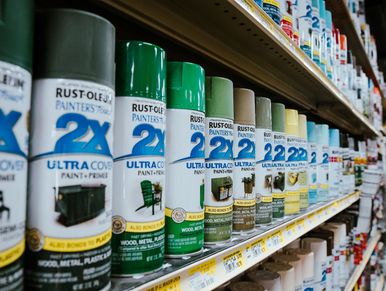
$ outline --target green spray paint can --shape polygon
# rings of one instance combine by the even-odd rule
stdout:
[[[256,206],[255,191],[255,105],[255,97],[253,91],[245,88],[234,88],[234,140],[233,144],[234,164],[234,193],[233,216],[233,232],[247,232],[253,230],[255,225]]]
[[[114,90],[115,66],[114,61],[115,39],[115,30],[112,24],[99,16],[86,12],[68,9],[42,10],[37,16],[34,81],[32,100],[32,114],[27,239],[26,290],[107,290],[110,285],[111,249],[112,153],[113,126],[115,94]]]
[[[205,138],[205,161],[206,165],[205,176],[205,225],[204,234],[205,244],[214,244],[230,240],[232,231],[233,187],[233,121],[234,117],[233,106],[233,83],[228,79],[217,77],[207,77],[205,84],[206,105]]]
[[[166,55],[163,49],[150,43],[135,41],[122,41],[117,43],[117,51],[116,55],[117,69],[116,88],[117,92],[116,109],[116,125],[114,129],[114,180],[112,257],[112,274],[118,276],[127,276],[137,273],[147,273],[158,269],[162,266],[164,258],[164,216],[165,194],[165,162],[164,139],[166,120]]]
[[[1,9],[0,18],[0,117],[0,226],[1,233],[0,238],[0,290],[21,290],[23,285],[23,255],[25,247],[25,235],[27,178],[28,163],[27,165],[29,135],[28,124],[28,114],[30,109],[31,89],[33,22],[33,1],[27,0],[20,1],[8,0],[1,0],[0,5]]]
[[[258,225],[271,223],[272,219],[272,140],[272,127],[271,104],[270,99],[263,97],[257,97],[256,101],[256,157],[256,224]]]
[[[165,252],[168,257],[178,257],[197,254],[201,252],[204,244],[204,196],[205,162],[205,78],[204,69],[198,65],[186,62],[169,62],[167,68],[167,104],[166,161],[166,184],[165,233],[166,237]]]
[[[285,106],[280,103],[272,103],[272,125],[273,143],[272,148],[273,152],[272,157],[272,214],[273,218],[280,218],[284,217],[284,204],[286,192],[286,175],[285,171],[286,155],[286,145],[285,122]]]

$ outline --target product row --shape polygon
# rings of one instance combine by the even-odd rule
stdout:
[[[6,1],[4,12],[6,23],[0,27],[0,37],[6,44],[0,49],[0,201],[1,205],[0,230],[0,288],[17,289],[25,282],[26,290],[100,290],[109,287],[111,273],[117,277],[152,272],[162,267],[165,256],[180,257],[202,253],[204,243],[211,245],[229,241],[233,232],[251,231],[257,225],[266,224],[277,218],[307,209],[308,205],[354,191],[356,166],[359,186],[360,175],[366,166],[366,142],[357,142],[327,125],[308,122],[306,116],[264,97],[256,97],[252,90],[234,88],[231,80],[220,77],[206,77],[203,67],[189,62],[167,62],[165,50],[155,45],[139,41],[115,41],[115,27],[104,18],[84,11],[65,9],[40,10],[36,18],[34,38],[32,30],[33,8],[30,0]],[[32,70],[32,43],[35,47]]]
[[[326,6],[325,0],[304,0],[300,1],[296,0],[289,1],[283,0],[254,0],[282,29],[305,53],[310,58],[318,65],[323,72],[345,95],[356,109],[368,117],[371,122],[378,130],[383,126],[382,119],[382,99],[378,87],[374,86],[373,81],[364,73],[362,67],[356,64],[356,58],[348,48],[346,35],[340,33],[339,28],[335,27],[332,20],[332,13],[324,7]],[[374,39],[370,38],[368,25],[364,25],[364,39],[369,53],[372,57],[373,63],[374,71],[378,72],[378,67],[374,65],[376,62],[376,48]],[[351,11],[360,14],[355,7],[359,6],[350,3]],[[379,77],[383,79],[383,74],[378,73]],[[361,20],[365,18],[361,13]],[[379,82],[384,84],[383,80]]]
[[[364,254],[368,248],[373,247],[369,245],[369,241],[373,239],[365,232],[358,231],[357,226],[358,209],[350,209],[333,218],[326,223],[311,231],[301,238],[296,240],[264,261],[254,266],[244,273],[238,276],[215,290],[226,290],[236,291],[243,290],[289,291],[300,290],[314,290],[318,291],[323,290],[329,291],[334,290],[341,290],[346,287],[349,279],[354,270],[358,265],[363,264]]]

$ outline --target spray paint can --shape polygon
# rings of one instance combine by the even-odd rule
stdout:
[[[325,12],[325,18],[326,26],[325,30],[326,46],[326,61],[327,61],[326,65],[327,77],[331,80],[333,80],[333,76],[334,64],[334,59],[335,55],[333,47],[333,43],[332,26],[332,15],[331,11],[327,10]]]
[[[298,153],[300,140],[299,137],[298,110],[286,109],[286,122],[285,127],[287,144],[286,159],[286,187],[285,210],[285,215],[295,214],[300,211],[300,195],[298,179],[299,177],[299,172]]]
[[[308,208],[309,204],[308,191],[309,191],[308,186],[308,154],[307,131],[307,117],[302,114],[298,114],[299,124],[299,146],[298,153],[299,171],[299,175],[298,179],[300,194],[300,209],[303,210]]]
[[[319,0],[312,0],[312,39],[311,46],[312,60],[319,66],[320,66],[321,60],[321,54],[320,33],[320,21],[319,4]]]
[[[284,203],[286,192],[286,146],[285,123],[285,106],[280,103],[272,103],[272,133],[273,137],[272,176],[272,218],[280,218],[284,217]]]
[[[329,197],[329,182],[328,178],[329,170],[329,130],[328,125],[324,124],[316,124],[316,130],[317,152],[317,186],[318,184],[317,192],[318,202],[328,201]]]
[[[234,193],[233,216],[233,232],[247,232],[253,230],[255,225],[256,208],[255,189],[255,168],[256,164],[255,145],[255,96],[252,90],[237,87],[234,91],[234,140],[233,144],[234,164]]]
[[[99,16],[86,12],[67,9],[44,10],[37,15],[36,56],[33,96],[31,138],[27,240],[28,251],[26,267],[27,290],[73,290],[77,288],[84,290],[106,290],[110,287],[112,180],[112,144],[113,136],[115,63],[114,65],[115,30],[112,24]]]
[[[340,34],[340,42],[339,40],[340,48],[340,58],[339,56],[340,62],[340,66],[339,85],[340,85],[339,89],[344,93],[348,95],[348,63],[347,65],[348,58],[347,39],[346,35],[342,34]]]
[[[350,137],[348,137],[349,150],[350,156],[350,162],[349,187],[349,193],[353,193],[355,190],[355,170],[354,166],[355,154],[355,145],[354,138]]]
[[[225,242],[230,240],[232,231],[233,201],[233,148],[233,123],[234,117],[233,94],[233,84],[231,80],[219,77],[207,77],[205,83],[206,105],[205,138],[205,160],[206,164],[205,177],[205,215],[204,236],[205,244],[215,244],[219,242]]]
[[[18,1],[4,0],[2,4],[2,12],[0,18],[0,137],[0,227],[1,231],[0,240],[0,290],[18,290],[23,288],[23,255],[25,248],[25,235],[27,178],[27,166],[29,133],[28,125],[29,121],[28,116],[30,108],[31,92],[32,50],[33,28],[33,1]]]
[[[300,47],[310,58],[312,58],[311,47],[312,24],[312,0],[304,0],[300,1],[297,1],[298,5],[297,13],[297,19],[299,27]]]
[[[314,254],[314,286],[313,290],[318,291],[322,291],[326,290],[327,270],[327,244],[326,240],[318,238],[311,237],[307,237],[302,240],[302,244],[303,248],[310,249]]]
[[[320,58],[320,66],[322,70],[326,75],[327,73],[327,67],[326,69],[327,63],[327,51],[326,36],[326,32],[325,7],[325,1],[323,0],[319,0],[319,10],[320,30],[320,53],[321,51]]]
[[[299,27],[298,14],[299,16],[298,7],[298,0],[292,0],[291,4],[292,6],[293,27],[293,39],[296,45],[299,46],[300,46],[299,33]]]
[[[204,244],[204,190],[205,168],[205,154],[204,150],[205,140],[204,136],[205,130],[205,79],[204,70],[200,65],[184,62],[169,62],[167,68],[167,120],[166,143],[166,173],[166,202],[165,233],[166,237],[165,252],[168,257],[178,257],[197,254],[201,252]]]
[[[165,175],[164,136],[166,120],[166,57],[163,49],[149,43],[137,41],[119,41],[117,45],[116,59],[117,63],[117,82],[116,115],[114,133],[114,184],[113,217],[112,227],[113,231],[112,246],[112,274],[118,276],[126,276],[137,273],[146,273],[159,269],[162,265],[164,257],[164,235]]]
[[[276,24],[280,25],[281,20],[280,3],[281,0],[262,0],[262,5],[263,9],[267,14]]]
[[[280,6],[281,18],[280,25],[283,31],[287,34],[290,39],[293,39],[294,35],[293,34],[293,18],[292,11],[293,13],[292,6],[292,1],[282,0],[280,0]]]
[[[309,195],[309,204],[314,204],[318,202],[317,193],[317,151],[316,136],[315,123],[308,121],[307,124],[308,149],[308,173]]]
[[[256,101],[256,174],[256,224],[258,225],[270,223],[272,220],[272,144],[273,140],[272,135],[272,127],[271,104],[270,99],[263,97],[257,97]]]
[[[350,152],[348,144],[348,137],[346,134],[342,133],[340,135],[340,142],[342,154],[342,169],[343,167],[341,178],[342,193],[340,194],[348,194],[349,192],[349,180],[350,170]]]
[[[342,160],[339,139],[340,134],[338,129],[330,129],[329,132],[329,197],[332,198],[339,196],[339,192],[340,182],[341,177],[340,177],[342,169],[341,170]]]

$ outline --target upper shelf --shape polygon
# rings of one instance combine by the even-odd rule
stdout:
[[[275,92],[298,105],[298,106],[319,116],[354,135],[368,135],[372,136],[380,134],[361,113],[352,106],[349,101],[339,90],[323,73],[287,36],[252,0],[186,0],[182,1],[170,0],[127,1],[123,0],[101,0],[105,5],[118,11],[175,40],[201,54],[227,67],[247,80],[260,85]]]
[[[380,89],[380,85],[377,77],[373,69],[361,38],[356,29],[347,5],[344,0],[327,0],[326,3],[328,9],[332,12],[334,24],[338,27],[340,31],[346,35],[349,49],[353,52],[353,54],[356,58],[357,64],[360,65],[369,78],[371,78],[375,86]],[[382,91],[380,90],[382,100],[384,100],[384,96]]]

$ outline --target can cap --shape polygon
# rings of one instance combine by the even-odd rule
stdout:
[[[221,77],[206,77],[205,81],[206,115],[208,117],[213,117],[229,119],[234,119],[233,90],[233,84],[231,80]]]
[[[315,124],[316,126],[315,122],[308,121],[307,124],[307,132],[308,142],[315,143],[316,143],[316,137]]]
[[[255,112],[256,110],[256,128],[271,129],[272,129],[272,125],[271,106],[271,101],[269,98],[263,97],[256,97]]]
[[[348,148],[348,138],[347,140],[348,136],[346,134],[342,133],[340,133],[340,144],[342,148]]]
[[[255,126],[255,98],[253,90],[242,88],[234,88],[234,119],[235,123],[251,125]]]
[[[139,41],[118,41],[116,51],[116,61],[117,65],[116,72],[116,96],[125,96],[142,97],[156,100],[166,102],[166,53],[162,48],[150,43]]]
[[[316,132],[316,143],[322,145],[329,145],[329,129],[328,125],[324,124],[316,124],[316,128],[315,126]]]
[[[321,19],[325,19],[325,0],[319,0],[319,14]]]
[[[306,115],[300,114],[298,115],[299,125],[299,137],[307,140],[307,119]]]
[[[78,79],[90,81],[102,84],[111,88],[115,88],[115,64],[114,60],[115,48],[115,28],[110,22],[103,18],[94,14],[83,11],[71,9],[51,9],[40,11],[36,18],[35,57],[34,70],[35,78],[59,78]]]
[[[285,131],[285,108],[284,104],[278,103],[272,103],[272,130],[277,132],[281,132],[284,133]]]
[[[334,147],[340,147],[340,143],[339,138],[340,140],[340,134],[339,129],[330,129],[329,132],[329,146]]]
[[[203,68],[199,65],[187,62],[167,62],[167,108],[182,109],[188,109],[198,111],[205,112],[205,73]]]
[[[346,50],[347,52],[347,39],[346,35],[342,34],[340,34],[340,49],[342,50]]]
[[[327,10],[325,11],[326,27],[326,28],[332,30],[332,15],[331,11]]]
[[[355,145],[354,138],[352,137],[348,137],[348,142],[350,150],[354,150],[355,146],[354,143]]]
[[[315,8],[319,9],[319,0],[312,0],[312,7]]]
[[[285,129],[286,134],[294,136],[299,136],[299,130],[298,111],[293,109],[286,109],[285,112],[286,113],[285,116],[286,120]]]
[[[33,34],[33,29],[34,1],[28,0],[21,0],[17,1],[13,0],[2,0],[0,3],[0,60],[20,66],[29,71],[33,70],[32,69]]]

